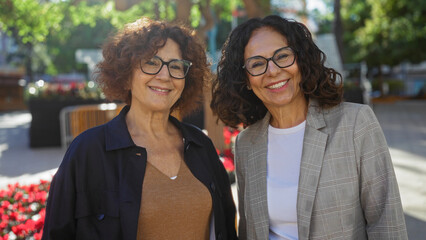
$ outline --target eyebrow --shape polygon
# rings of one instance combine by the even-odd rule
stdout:
[[[183,60],[185,59],[174,58],[170,59],[167,61],[165,60],[161,57],[157,55],[156,55],[151,58],[157,57],[164,61],[165,62],[169,62],[175,60]]]
[[[290,46],[288,45],[286,46],[285,46],[278,48],[274,50],[272,56],[271,56],[272,58],[274,54],[279,50],[285,48],[290,48]],[[267,58],[267,57],[260,55],[257,55],[249,57],[245,60],[252,58],[257,57]]]

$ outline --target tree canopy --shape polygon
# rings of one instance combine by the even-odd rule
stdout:
[[[233,6],[241,4],[241,0],[159,0],[151,1],[133,0],[123,1],[130,3],[125,6],[121,5],[122,10],[118,10],[114,1],[68,1],[24,0],[0,0],[0,29],[12,37],[17,43],[22,54],[19,54],[27,67],[27,72],[46,72],[50,74],[82,70],[83,66],[76,63],[74,57],[75,50],[79,48],[99,48],[110,33],[122,28],[127,23],[134,21],[142,16],[186,23],[196,29],[200,38],[205,38],[206,33],[213,25],[222,20],[231,22],[231,11]],[[260,0],[251,0],[256,3]]]
[[[418,63],[426,58],[426,2],[422,0],[342,0],[342,16],[344,20],[345,32],[345,38],[348,54],[344,54],[349,57],[346,61],[366,61],[369,66],[379,66],[383,64],[394,66],[406,61],[414,63]]]

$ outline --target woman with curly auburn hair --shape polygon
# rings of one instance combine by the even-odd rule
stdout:
[[[210,139],[199,129],[176,119],[170,114],[176,110],[182,117],[196,108],[204,86],[210,75],[204,47],[197,42],[194,33],[186,27],[143,18],[126,26],[107,41],[103,47],[103,59],[98,65],[98,80],[108,100],[122,100],[127,104],[116,118],[105,124],[88,130],[77,137],[70,146],[58,171],[52,181],[47,205],[43,239],[169,239],[236,239],[235,222],[235,208],[227,174]]]
[[[277,16],[269,16],[262,19],[251,19],[232,30],[223,48],[217,76],[213,83],[211,109],[226,124],[234,127],[242,122],[246,128],[237,137],[235,145],[235,157],[238,194],[239,228],[238,237],[244,239],[407,239],[406,227],[397,184],[388,148],[383,133],[371,108],[365,105],[342,102],[342,76],[333,69],[325,66],[326,56],[315,44],[309,31],[302,23]]]

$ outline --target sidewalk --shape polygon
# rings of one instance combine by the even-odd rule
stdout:
[[[391,104],[377,104],[373,105],[373,109],[381,125],[388,143],[390,150],[400,191],[403,206],[406,217],[407,228],[410,240],[416,240],[425,239],[426,233],[426,101],[419,100],[417,101],[402,101]]]
[[[425,239],[426,233],[426,101],[403,101],[390,104],[376,104],[372,106],[382,127],[389,145],[398,181],[408,229],[410,240],[416,240]],[[49,180],[56,171],[65,153],[65,149],[59,148],[51,148],[29,149],[29,142],[28,131],[30,124],[31,116],[27,111],[0,113],[0,189],[6,188],[9,183],[19,182],[23,184],[36,183],[41,179]]]
[[[22,184],[34,183],[38,183],[40,179],[47,180],[51,180],[59,165],[66,150],[59,148],[39,148],[33,149],[29,148],[29,130],[31,119],[31,114],[24,111],[18,111],[16,112],[0,113],[0,189],[6,189],[8,184],[18,182]]]

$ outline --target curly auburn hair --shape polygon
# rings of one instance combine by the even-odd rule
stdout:
[[[113,101],[117,100],[122,101],[131,106],[132,95],[130,88],[132,75],[134,70],[140,68],[140,61],[152,58],[166,43],[167,39],[173,39],[179,46],[183,59],[190,61],[192,65],[185,79],[185,86],[181,96],[177,102],[173,105],[170,112],[178,109],[180,116],[184,117],[194,111],[200,105],[202,93],[206,82],[211,79],[209,66],[203,45],[198,42],[194,32],[188,28],[182,25],[177,25],[161,21],[155,21],[144,17],[134,22],[125,25],[124,29],[109,38],[107,42],[103,45],[103,61],[97,64],[97,80],[107,99]]]
[[[251,91],[247,89],[248,77],[246,72],[242,67],[244,64],[244,54],[245,48],[254,31],[263,27],[271,28],[281,34],[286,38],[289,45],[295,52],[296,59],[302,78],[300,85],[306,99],[317,99],[321,108],[328,108],[339,104],[342,100],[342,78],[340,74],[333,69],[323,66],[326,59],[325,54],[316,46],[309,31],[303,24],[296,21],[283,18],[279,16],[271,15],[262,19],[258,18],[254,18],[249,20],[235,28],[229,36],[222,49],[222,55],[217,68],[217,77],[213,80],[212,89],[212,100],[210,106],[214,114],[226,124],[229,126],[235,127],[242,122],[244,126],[249,126],[264,118],[267,110],[262,101]]]

